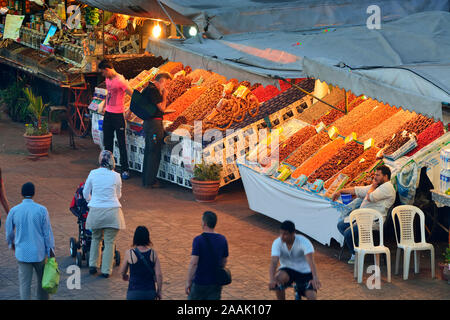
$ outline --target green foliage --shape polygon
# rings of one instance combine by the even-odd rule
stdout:
[[[35,122],[32,124],[27,125],[26,134],[34,136],[44,135],[48,134],[48,124],[42,121],[42,116],[44,112],[48,106],[48,104],[44,104],[41,96],[35,96],[30,88],[24,88],[23,90],[27,99],[29,104],[28,107],[29,112],[33,115]]]
[[[445,252],[443,254],[445,261],[446,264],[450,264],[450,246],[448,247],[447,247]]]
[[[28,108],[28,103],[24,93],[23,88],[25,84],[23,81],[16,81],[5,89],[0,91],[0,97],[2,101],[6,106],[8,114],[13,121],[20,122],[25,122],[29,121],[31,117]]]
[[[212,164],[206,163],[203,160],[201,164],[196,164],[194,168],[194,172],[193,173],[194,179],[201,181],[216,181],[220,180],[220,176],[222,169],[222,165],[213,163]]]

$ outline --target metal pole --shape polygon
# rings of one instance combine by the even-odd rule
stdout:
[[[348,91],[346,90],[344,90],[345,94],[345,114],[348,114]]]
[[[332,105],[321,99],[317,97],[313,94],[308,92],[294,83],[291,83],[285,79],[281,77],[275,76],[275,80],[276,79],[282,80],[296,88],[306,94],[313,97],[314,98],[332,108],[341,112],[345,113],[344,111]]]
[[[159,0],[157,0],[157,1],[160,6],[171,22],[175,27],[176,29],[180,34],[183,39],[187,39],[183,36],[185,35],[179,30],[177,26],[174,22],[171,17],[166,10],[162,4]]]

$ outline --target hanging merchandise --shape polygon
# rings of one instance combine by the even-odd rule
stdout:
[[[397,187],[401,203],[407,205],[411,205],[414,201],[416,191],[416,187],[418,175],[418,167],[416,161],[410,161],[405,165],[397,175]]]

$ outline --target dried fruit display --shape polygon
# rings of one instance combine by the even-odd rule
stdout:
[[[373,137],[376,147],[385,140],[392,137],[392,135],[396,132],[405,124],[415,116],[416,114],[405,110],[401,110],[396,113],[391,117],[383,121],[383,122],[360,137],[358,139],[361,141],[365,141]]]
[[[293,153],[285,160],[285,162],[295,167],[298,167],[305,161],[317,152],[320,148],[326,144],[331,141],[331,140],[326,132],[323,131],[315,135],[309,139],[304,143]]]
[[[400,110],[383,104],[378,104],[372,111],[363,116],[363,117],[353,124],[345,127],[340,133],[345,136],[346,136],[354,132],[359,136],[363,135],[380,124],[385,120],[388,119],[397,113]]]
[[[349,176],[349,182],[353,181],[357,177],[363,172],[373,166],[377,160],[376,156],[380,149],[376,147],[372,147],[367,150],[365,150],[363,154],[357,158],[340,172],[331,178],[327,180],[324,186],[325,189],[328,189],[337,177],[338,174],[343,174]]]
[[[307,160],[292,173],[292,178],[298,178],[301,174],[308,176],[322,165],[333,156],[334,156],[339,149],[344,145],[344,139],[338,138],[324,146],[313,156]]]
[[[192,72],[192,68],[191,67],[187,65],[187,66],[184,67],[185,74],[187,75],[191,73]]]
[[[345,99],[344,99],[335,106],[340,110],[333,109],[329,108],[332,109],[326,113],[321,117],[320,118],[313,121],[313,125],[317,125],[321,123],[321,122],[328,126],[334,122],[338,119],[344,116],[345,116]],[[351,94],[349,97],[348,106],[348,112],[349,112],[359,105],[364,102],[364,100]]]
[[[201,85],[207,87],[209,87],[217,83],[220,84],[225,84],[227,81],[226,77],[223,76],[219,74],[211,72],[211,76],[204,81]]]
[[[185,117],[181,116],[180,116],[171,124],[169,126],[166,130],[167,131],[172,132],[176,130],[180,125],[188,123]]]
[[[167,61],[161,57],[148,56],[144,55],[145,56],[128,59],[118,59],[110,60],[112,63],[114,68],[118,73],[122,75],[128,80],[134,78],[138,75],[144,70],[148,70],[154,67],[158,67]]]
[[[191,85],[191,81],[184,76],[178,76],[178,77],[172,80],[169,84],[167,88],[168,92],[167,97],[167,105],[169,105],[173,102],[179,97],[183,94],[189,89]]]
[[[168,61],[168,62],[161,66],[158,73],[168,73],[172,75],[173,75],[182,70],[183,70],[183,64],[179,62]]]
[[[172,103],[168,107],[167,109],[176,111],[170,114],[164,115],[164,119],[169,121],[173,121],[186,109],[202,94],[205,92],[207,88],[202,86],[197,86],[189,89]]]
[[[424,131],[417,136],[417,140],[418,146],[413,150],[407,154],[405,155],[410,156],[411,156],[415,154],[415,153],[435,140],[440,137],[444,134],[444,127],[442,122],[438,121],[425,129]]]
[[[217,106],[206,117],[203,121],[203,130],[205,131],[212,128],[221,130],[223,131],[229,128],[234,122],[242,122],[247,116],[253,118],[259,113],[259,103],[255,95],[249,93],[245,98],[232,96],[228,99],[224,98],[220,100]]]
[[[341,148],[335,155],[309,176],[308,181],[312,182],[318,179],[325,181],[329,179],[348,165],[360,155],[363,153],[364,149],[363,145],[360,144],[355,141],[351,141]]]
[[[365,186],[369,185],[373,183],[373,179],[375,174],[375,172],[371,172],[369,173],[365,172],[364,175],[363,179],[359,180],[359,177],[353,181],[347,184],[345,187],[350,187]],[[360,181],[355,181],[358,180]]]
[[[206,89],[206,91],[198,98],[185,110],[182,112],[181,116],[184,116],[189,124],[193,123],[194,120],[202,120],[217,104],[221,98],[223,86],[218,84],[216,84],[211,87]]]
[[[252,91],[253,91],[257,88],[261,86],[261,84],[260,83],[256,83],[254,84],[249,88],[251,92]]]
[[[251,83],[248,81],[243,81],[239,83],[239,86],[244,86],[248,88],[252,87],[251,86]]]
[[[313,124],[313,122],[323,116],[328,112],[329,112],[333,109],[327,105],[319,101],[313,104],[313,105],[302,112],[298,119],[299,119],[308,123]],[[343,101],[345,95],[344,91],[338,88],[334,88],[331,93],[325,96],[322,100],[334,106],[338,104],[339,102]]]
[[[347,115],[336,120],[332,125],[337,127],[340,133],[348,131],[348,128],[350,128],[357,122],[362,118],[372,111],[379,103],[373,100],[366,100],[347,114]]]
[[[202,69],[196,69],[186,76],[189,78],[193,84],[197,83],[202,77],[204,83],[208,78],[212,76],[212,72]]]
[[[408,133],[412,133],[416,135],[416,136],[423,132],[426,128],[434,123],[434,120],[422,115],[418,114],[412,119],[408,122],[397,131],[394,136],[386,140],[381,145],[381,147],[388,145],[390,146],[385,150],[385,154],[390,154],[394,152],[404,145],[410,138],[406,139],[404,134],[401,134],[405,131]]]
[[[248,117],[243,121],[239,123],[234,123],[230,128],[235,130],[238,129],[243,128],[276,112],[282,109],[303,98],[305,94],[299,90],[295,88],[291,88],[272,99],[261,104],[259,112],[254,118]],[[314,80],[309,79],[304,81],[299,84],[303,89],[309,92],[314,89]]]
[[[317,134],[315,129],[311,126],[306,126],[298,131],[287,140],[279,146],[279,160],[282,161],[286,159],[289,155],[306,142],[310,138]]]
[[[264,87],[262,85],[253,90],[253,92],[261,103],[269,100],[277,96],[282,92],[275,87],[276,86],[270,85]]]

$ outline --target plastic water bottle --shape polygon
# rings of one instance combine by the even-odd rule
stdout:
[[[446,170],[450,170],[450,148],[446,148],[441,150],[440,155],[441,165],[441,169]]]
[[[155,134],[153,134],[153,136],[152,140],[154,144],[157,144],[157,135]]]
[[[446,191],[450,189],[450,170],[441,170],[440,175],[440,192],[442,193],[446,193]]]

